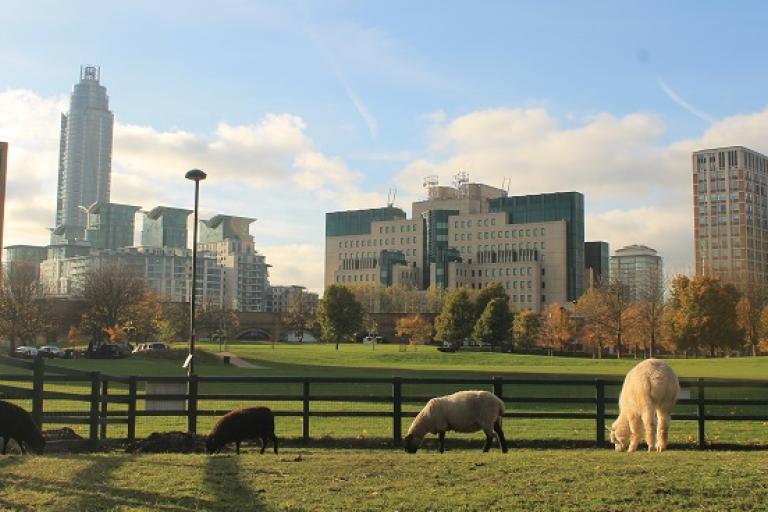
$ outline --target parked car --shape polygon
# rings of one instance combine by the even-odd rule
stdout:
[[[142,343],[137,345],[135,349],[133,349],[133,353],[148,351],[161,350],[168,350],[170,347],[166,344],[162,342],[152,342],[148,343]]]
[[[18,346],[15,350],[15,355],[18,357],[29,358],[33,358],[37,356],[38,352],[37,348],[28,346],[22,346]]]
[[[455,352],[458,350],[457,346],[447,342],[443,342],[442,346],[438,347],[438,351],[450,353]]]
[[[383,343],[383,338],[380,336],[367,336],[363,338],[363,344],[379,344]]]
[[[55,346],[43,346],[37,351],[42,357],[51,358],[64,358],[64,352],[59,347]]]
[[[128,355],[119,345],[105,343],[96,347],[91,347],[91,349],[84,352],[84,357],[94,359],[114,359],[123,358]]]

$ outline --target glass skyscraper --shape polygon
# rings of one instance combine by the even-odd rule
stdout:
[[[55,226],[69,237],[82,238],[87,224],[87,208],[97,202],[108,204],[110,197],[111,163],[114,116],[109,109],[106,88],[100,84],[100,68],[92,66],[81,67],[80,82],[75,85],[71,96],[69,113],[62,114],[61,125],[56,217]]]

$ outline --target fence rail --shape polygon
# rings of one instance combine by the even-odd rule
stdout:
[[[0,374],[0,381],[17,383],[17,385],[0,384],[0,398],[32,401],[32,417],[41,427],[44,423],[88,425],[89,440],[95,443],[100,439],[108,439],[108,425],[127,425],[127,441],[135,441],[137,417],[186,417],[188,432],[197,432],[197,418],[222,415],[227,410],[199,409],[200,402],[215,400],[273,402],[297,402],[302,408],[293,411],[275,410],[275,416],[302,418],[302,441],[309,442],[311,417],[348,418],[364,417],[392,419],[392,439],[395,444],[402,441],[402,419],[416,416],[416,412],[403,410],[403,405],[423,404],[433,397],[428,395],[407,395],[403,393],[403,385],[447,385],[459,387],[487,387],[508,404],[579,405],[592,407],[591,412],[537,411],[519,411],[510,406],[505,416],[510,418],[595,420],[595,443],[605,445],[606,407],[617,405],[617,399],[606,395],[606,387],[619,387],[623,380],[614,378],[509,378],[505,377],[479,378],[345,377],[209,376],[176,377],[144,376],[123,377],[46,365],[42,357],[28,362],[0,356],[0,364],[28,370],[28,373]],[[695,414],[673,414],[673,419],[697,421],[698,448],[706,448],[706,423],[714,421],[768,421],[768,408],[761,414],[721,414],[707,410],[707,406],[737,406],[768,407],[768,380],[680,379],[681,387],[695,390],[696,397],[679,399],[677,404],[695,406]],[[200,386],[208,384],[298,385],[301,391],[296,393],[200,393]],[[591,387],[593,397],[555,396],[521,396],[503,393],[518,386]],[[384,394],[329,394],[313,392],[313,384],[379,384],[391,386],[391,392]],[[312,403],[331,401],[351,403],[392,404],[391,410],[313,410]],[[765,391],[765,399],[737,398],[707,398],[706,389],[758,388]],[[165,394],[138,392],[140,383],[173,383],[186,385],[186,393]],[[43,406],[46,400],[83,402],[88,405],[87,411],[46,411]],[[138,410],[137,403],[143,400],[177,401],[184,404],[186,408],[175,410]],[[90,386],[90,393],[75,393],[45,390],[45,383],[66,383]],[[112,404],[124,406],[120,410],[110,409]],[[120,385],[123,393],[114,393],[116,385]]]

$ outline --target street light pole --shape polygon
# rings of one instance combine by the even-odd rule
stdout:
[[[193,241],[192,264],[192,276],[190,306],[190,319],[189,328],[190,332],[189,347],[189,353],[187,361],[188,376],[194,375],[194,356],[196,332],[195,329],[195,308],[197,268],[198,213],[199,195],[199,182],[205,179],[207,175],[202,171],[198,169],[192,169],[185,174],[185,178],[195,182],[195,191],[193,221]]]

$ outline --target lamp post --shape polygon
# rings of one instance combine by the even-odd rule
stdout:
[[[185,178],[195,182],[195,187],[193,233],[192,273],[191,293],[190,304],[190,321],[189,328],[190,332],[189,349],[189,354],[187,360],[188,377],[194,374],[194,355],[196,331],[195,330],[195,308],[197,265],[197,249],[199,186],[200,181],[206,179],[206,173],[198,169],[192,169],[185,174]]]

